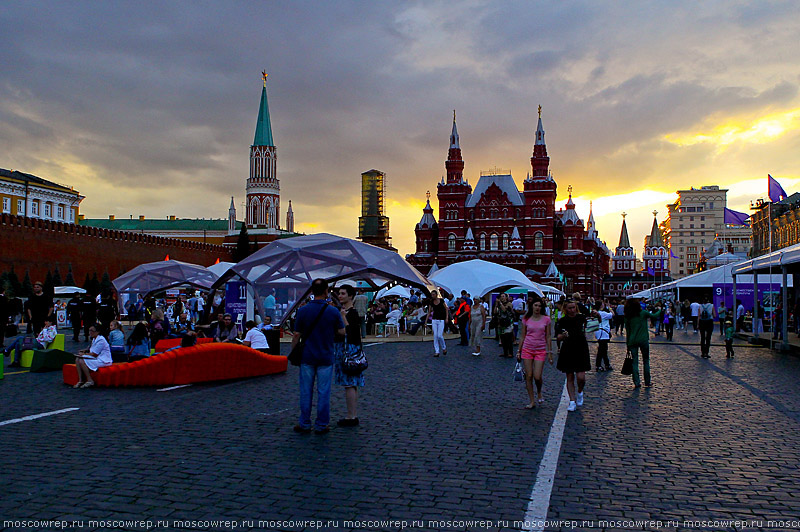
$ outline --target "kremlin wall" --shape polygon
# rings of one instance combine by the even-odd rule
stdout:
[[[3,213],[0,217],[0,271],[9,271],[12,267],[21,279],[27,270],[32,280],[43,280],[49,270],[55,270],[57,265],[63,274],[71,264],[74,278],[80,285],[87,274],[91,275],[96,272],[101,276],[106,270],[112,279],[143,263],[163,260],[168,255],[172,259],[208,266],[218,261],[230,261],[232,249],[223,246],[155,236],[139,233],[82,226],[75,224],[14,215]]]

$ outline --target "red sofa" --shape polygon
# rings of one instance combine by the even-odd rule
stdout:
[[[227,343],[204,343],[190,347],[182,348],[152,356],[135,362],[114,364],[100,369],[94,374],[94,380],[97,386],[117,387],[130,386],[163,386],[187,384],[243,378],[286,372],[288,365],[287,357],[269,355],[242,345]],[[75,385],[78,380],[75,364],[63,365],[63,382],[68,385]]]

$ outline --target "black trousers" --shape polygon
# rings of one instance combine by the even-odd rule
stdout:
[[[674,324],[674,319],[670,319],[665,325],[664,323],[666,338],[668,340],[672,340],[673,338]]]
[[[468,327],[469,317],[466,313],[458,317],[458,328],[461,338],[460,345],[468,345]]]
[[[504,333],[500,335],[501,344],[503,348],[503,356],[513,356],[513,332],[507,332],[509,333]]]
[[[602,365],[606,368],[611,367],[610,362],[608,356],[608,351],[609,339],[605,339],[603,340],[598,340],[598,350],[597,350],[595,367],[598,368]]]
[[[725,343],[726,345],[726,355],[731,358],[734,354],[733,345],[733,340],[731,339],[726,339]]]
[[[705,355],[709,355],[711,339],[714,329],[714,324],[713,320],[699,320],[699,327],[701,343],[701,354]]]
[[[82,326],[80,317],[77,319],[72,320],[73,338],[76,342],[78,340],[81,330]]]

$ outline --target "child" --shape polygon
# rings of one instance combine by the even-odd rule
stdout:
[[[726,354],[726,358],[733,358],[734,356],[733,343],[734,329],[732,321],[729,319],[725,321],[725,334]]]

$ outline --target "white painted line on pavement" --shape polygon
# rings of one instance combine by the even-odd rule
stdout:
[[[362,345],[362,347],[368,347],[376,345],[379,345],[383,343],[379,342],[376,342],[374,343],[373,343]]]
[[[567,410],[569,399],[565,380],[562,396],[556,411],[547,442],[540,464],[535,484],[532,490],[527,510],[524,519],[526,526],[525,530],[536,532],[543,532],[547,515],[564,432],[565,425],[568,414]]]
[[[191,384],[188,384],[184,385],[180,385],[159,389],[155,391],[159,392],[169,391],[173,390],[187,387],[191,386]]]
[[[81,408],[69,408],[55,411],[32,415],[0,422],[0,426],[18,423],[20,422],[32,420],[39,418],[55,415],[68,412],[75,411]]]
[[[278,411],[265,413],[260,413],[257,415],[269,416],[278,414],[290,410],[290,408],[286,408]]]

